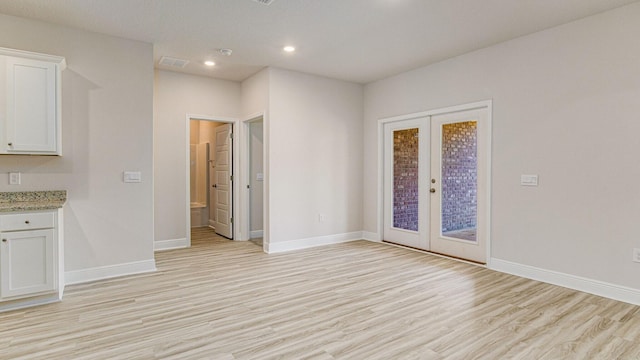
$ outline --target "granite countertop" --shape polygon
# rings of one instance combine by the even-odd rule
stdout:
[[[61,208],[65,203],[67,198],[67,194],[66,190],[57,190],[55,191],[36,191],[14,192],[0,192],[0,212],[30,211],[37,210],[47,210]]]

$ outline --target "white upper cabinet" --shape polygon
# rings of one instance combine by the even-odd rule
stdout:
[[[20,154],[61,155],[61,130],[60,87],[61,72],[65,65],[65,59],[60,57],[9,49],[0,48],[0,66],[6,69],[0,77],[0,154]]]

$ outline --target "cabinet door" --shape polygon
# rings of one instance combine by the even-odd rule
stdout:
[[[7,232],[0,234],[1,239],[0,246],[0,297],[7,298],[56,290],[56,285],[55,250],[55,234],[53,229],[42,230]]]
[[[54,63],[22,58],[6,57],[7,81],[6,137],[6,142],[3,146],[8,153],[57,153],[57,142],[56,75],[57,69]]]

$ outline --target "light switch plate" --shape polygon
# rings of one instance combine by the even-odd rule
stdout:
[[[141,181],[141,172],[125,171],[123,174],[123,181],[126,183],[140,183]]]
[[[538,186],[538,175],[521,175],[521,185],[524,186]]]
[[[263,181],[264,179],[264,174],[262,173],[257,173],[256,176],[256,181]]]
[[[19,172],[11,172],[13,173],[9,173],[9,185],[17,185],[21,184],[21,173]]]

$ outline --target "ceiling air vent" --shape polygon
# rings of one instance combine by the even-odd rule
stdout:
[[[160,65],[172,67],[183,68],[190,62],[187,60],[180,59],[166,56],[162,56],[159,62]]]
[[[266,5],[271,5],[274,0],[252,0],[254,1],[261,4]]]

